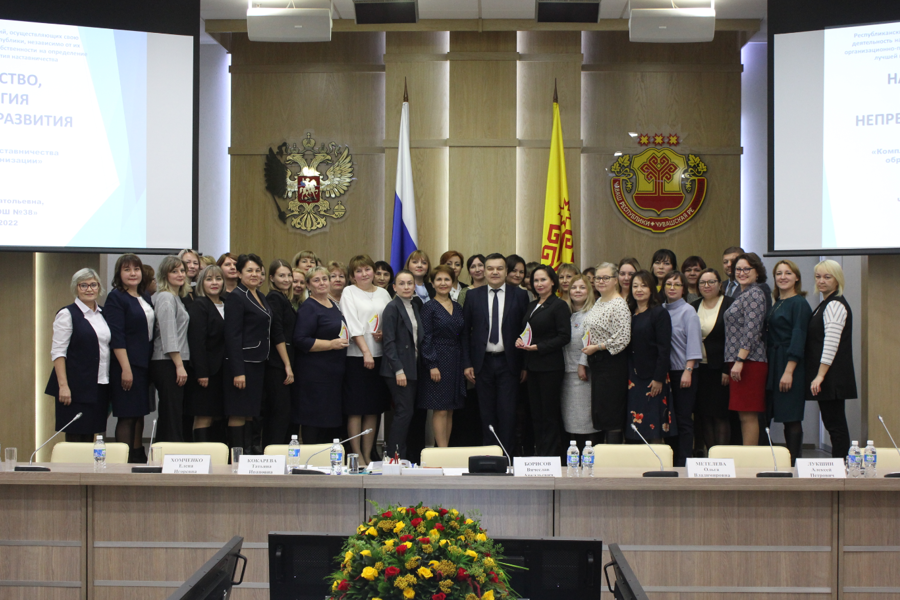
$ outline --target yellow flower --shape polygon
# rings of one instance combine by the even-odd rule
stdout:
[[[469,556],[473,558],[477,558],[477,553],[471,550],[466,550],[465,553],[466,556]]]
[[[395,544],[396,540],[392,539],[389,539],[384,542],[385,546],[389,548],[393,548],[394,544]]]
[[[451,516],[455,517],[454,518],[458,516],[459,514],[458,510],[454,509],[451,509],[450,512]]]
[[[494,567],[496,563],[495,562],[492,558],[489,557],[484,559],[484,565],[486,568],[490,568]]]
[[[381,598],[374,598],[371,600],[381,600]]]
[[[429,531],[429,537],[436,538],[440,538],[440,533],[437,529],[433,529]]]
[[[461,535],[456,538],[459,540],[465,541],[463,540],[465,540],[465,536],[463,535]]]
[[[493,591],[490,590],[486,592],[481,596],[481,600],[494,600],[494,595]]]
[[[410,541],[408,541],[403,544],[404,545],[408,548],[411,548],[413,545],[414,544]]]
[[[431,578],[433,575],[432,571],[425,567],[420,567],[417,572],[419,576],[425,579]]]
[[[430,566],[435,567],[439,565],[439,561],[435,560],[428,561]]]
[[[439,587],[444,594],[449,593],[452,587],[453,583],[450,579],[444,579],[439,583]]]
[[[401,507],[397,509],[400,513],[405,515],[407,511],[406,508],[402,507]]]
[[[358,526],[357,531],[358,534],[364,532],[366,529],[366,525],[364,524],[362,524]]]
[[[354,555],[352,551],[349,551],[345,553],[344,564],[349,563],[352,559]]]
[[[471,524],[472,524],[475,522],[471,519],[466,519],[464,523],[468,525]]]
[[[433,546],[430,544],[423,544],[421,548],[424,553],[432,553],[433,551]]]
[[[415,591],[411,588],[406,588],[403,592],[403,596],[408,600],[414,599],[415,595]]]
[[[383,562],[379,562],[381,561],[375,563],[374,567],[377,571],[381,571],[384,569],[384,565]]]
[[[367,549],[362,551],[359,553],[363,556],[371,556],[371,551]]]
[[[378,571],[371,567],[365,567],[360,576],[370,581],[373,581],[378,575]]]
[[[366,532],[366,534],[375,537],[377,537],[378,533],[377,530],[373,527],[369,527]]]
[[[437,512],[428,510],[425,514],[426,519],[430,520],[440,515]]]
[[[398,521],[395,526],[393,530],[395,534],[396,533],[399,534],[405,527],[405,523],[401,521]]]
[[[332,591],[336,591],[338,587],[339,583],[338,581],[334,581],[332,587]]]
[[[473,593],[471,593],[466,595],[465,600],[478,600],[477,596]]]
[[[480,533],[476,534],[475,539],[480,542],[483,542],[487,541],[487,536],[483,533]]]
[[[445,539],[441,539],[439,543],[441,545],[439,546],[444,546],[449,543],[449,541]]]

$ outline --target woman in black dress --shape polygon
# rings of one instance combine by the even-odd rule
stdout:
[[[425,335],[422,346],[422,362],[427,375],[419,383],[418,409],[433,410],[432,423],[436,447],[447,447],[452,433],[454,410],[464,408],[466,395],[466,383],[461,363],[461,335],[464,325],[462,306],[450,298],[450,293],[455,284],[455,271],[449,265],[439,265],[432,274],[432,282],[436,293],[435,298],[421,309],[421,324]]]
[[[631,340],[627,350],[629,379],[628,386],[626,439],[640,443],[640,437],[630,426],[636,426],[641,435],[650,443],[663,443],[664,438],[677,436],[678,432],[674,417],[669,375],[672,328],[671,318],[665,307],[660,304],[653,275],[642,269],[631,276],[631,290],[628,303],[632,313]]]
[[[809,322],[805,352],[806,400],[818,400],[823,423],[829,434],[832,444],[832,458],[845,458],[851,445],[845,411],[845,400],[858,398],[852,354],[852,313],[849,305],[843,296],[844,276],[841,265],[834,260],[825,260],[815,266],[816,289],[823,295],[823,300],[814,311]]]
[[[535,452],[537,456],[563,456],[561,395],[565,368],[563,349],[571,340],[570,308],[568,304],[555,294],[560,289],[557,273],[548,265],[540,265],[532,271],[531,284],[537,298],[528,305],[522,324],[522,329],[531,328],[531,340],[524,340],[521,336],[516,342],[516,347],[525,351],[523,367],[527,372],[528,397],[535,442]]]
[[[314,267],[307,272],[309,297],[299,308],[293,339],[296,352],[296,382],[292,388],[292,423],[300,425],[301,438],[304,444],[328,443],[339,434],[342,423],[342,393],[349,336],[340,308],[329,298],[330,278],[328,270],[324,267]]]
[[[113,288],[108,295],[104,309],[104,316],[109,326],[112,337],[111,346],[114,356],[110,366],[110,392],[113,416],[117,417],[116,441],[129,445],[129,462],[146,462],[144,450],[136,436],[138,425],[150,411],[149,392],[149,364],[152,351],[152,337],[155,321],[155,314],[152,306],[144,297],[149,280],[144,279],[142,262],[135,254],[124,254],[117,259],[112,284]]]
[[[288,433],[291,404],[290,386],[294,381],[293,365],[294,361],[294,350],[292,338],[296,322],[296,313],[292,305],[293,295],[293,278],[290,265],[284,259],[276,259],[270,264],[268,272],[269,291],[266,298],[272,309],[271,338],[271,346],[265,376],[265,401],[263,411],[263,421],[262,444],[264,449],[267,445],[282,444],[289,441]]]
[[[236,265],[240,274],[240,284],[225,298],[225,381],[224,410],[228,420],[229,446],[247,448],[251,441],[244,433],[244,426],[247,421],[259,416],[261,411],[266,363],[269,356],[272,313],[271,307],[258,289],[263,280],[263,261],[255,254],[241,254]]]
[[[96,433],[105,433],[109,403],[110,331],[96,299],[103,293],[99,277],[93,269],[86,268],[80,270],[73,275],[70,286],[75,301],[57,312],[54,322],[51,355],[54,367],[44,393],[55,397],[56,431],[60,430],[80,412],[83,416],[66,429],[66,440],[70,442],[91,442]]]
[[[187,384],[190,390],[185,403],[185,414],[193,417],[192,438],[194,442],[214,441],[211,428],[213,421],[224,417],[223,397],[224,393],[224,303],[221,298],[224,291],[225,277],[222,268],[210,265],[201,272],[196,290],[196,298],[189,308],[188,342],[190,347],[193,376]]]

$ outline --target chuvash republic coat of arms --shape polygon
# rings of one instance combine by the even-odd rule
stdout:
[[[635,135],[638,145],[648,148],[635,155],[621,154],[609,169],[611,176],[611,192],[616,206],[626,219],[637,226],[655,233],[662,233],[683,225],[696,215],[704,201],[707,189],[707,166],[698,156],[691,154],[686,156],[673,149],[681,143],[681,137],[676,134],[642,134]]]
[[[266,159],[265,170],[266,189],[272,196],[278,210],[278,216],[281,221],[302,232],[311,233],[328,225],[327,217],[340,220],[347,212],[340,198],[347,192],[354,178],[352,157],[347,146],[341,147],[333,142],[316,147],[316,140],[308,133],[301,143],[302,149],[295,143],[289,147],[286,142],[277,147],[277,152],[270,148]],[[329,199],[338,199],[333,209]],[[288,202],[286,211],[281,207],[284,201]]]

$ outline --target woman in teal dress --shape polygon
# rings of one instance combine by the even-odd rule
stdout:
[[[785,439],[792,458],[792,465],[801,455],[803,437],[802,422],[804,417],[805,397],[804,385],[805,381],[803,359],[808,325],[812,312],[805,298],[806,292],[802,290],[800,272],[795,263],[789,260],[780,260],[772,270],[776,286],[773,294],[775,303],[768,317],[767,356],[769,365],[767,391],[771,396],[775,421],[784,424]]]

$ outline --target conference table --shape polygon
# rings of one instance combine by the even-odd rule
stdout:
[[[235,534],[243,537],[248,564],[243,584],[233,594],[237,600],[268,599],[267,534],[272,531],[352,532],[374,509],[371,503],[438,504],[476,515],[491,536],[590,537],[619,545],[651,598],[665,600],[728,598],[885,600],[900,597],[900,479],[756,479],[754,469],[738,469],[735,479],[689,479],[681,468],[681,478],[642,478],[642,469],[619,468],[597,469],[593,478],[553,478],[349,475],[344,476],[238,475],[219,465],[208,475],[132,474],[128,465],[108,465],[106,472],[94,473],[91,465],[51,464],[52,472],[0,472],[0,598],[65,600],[164,599]]]

